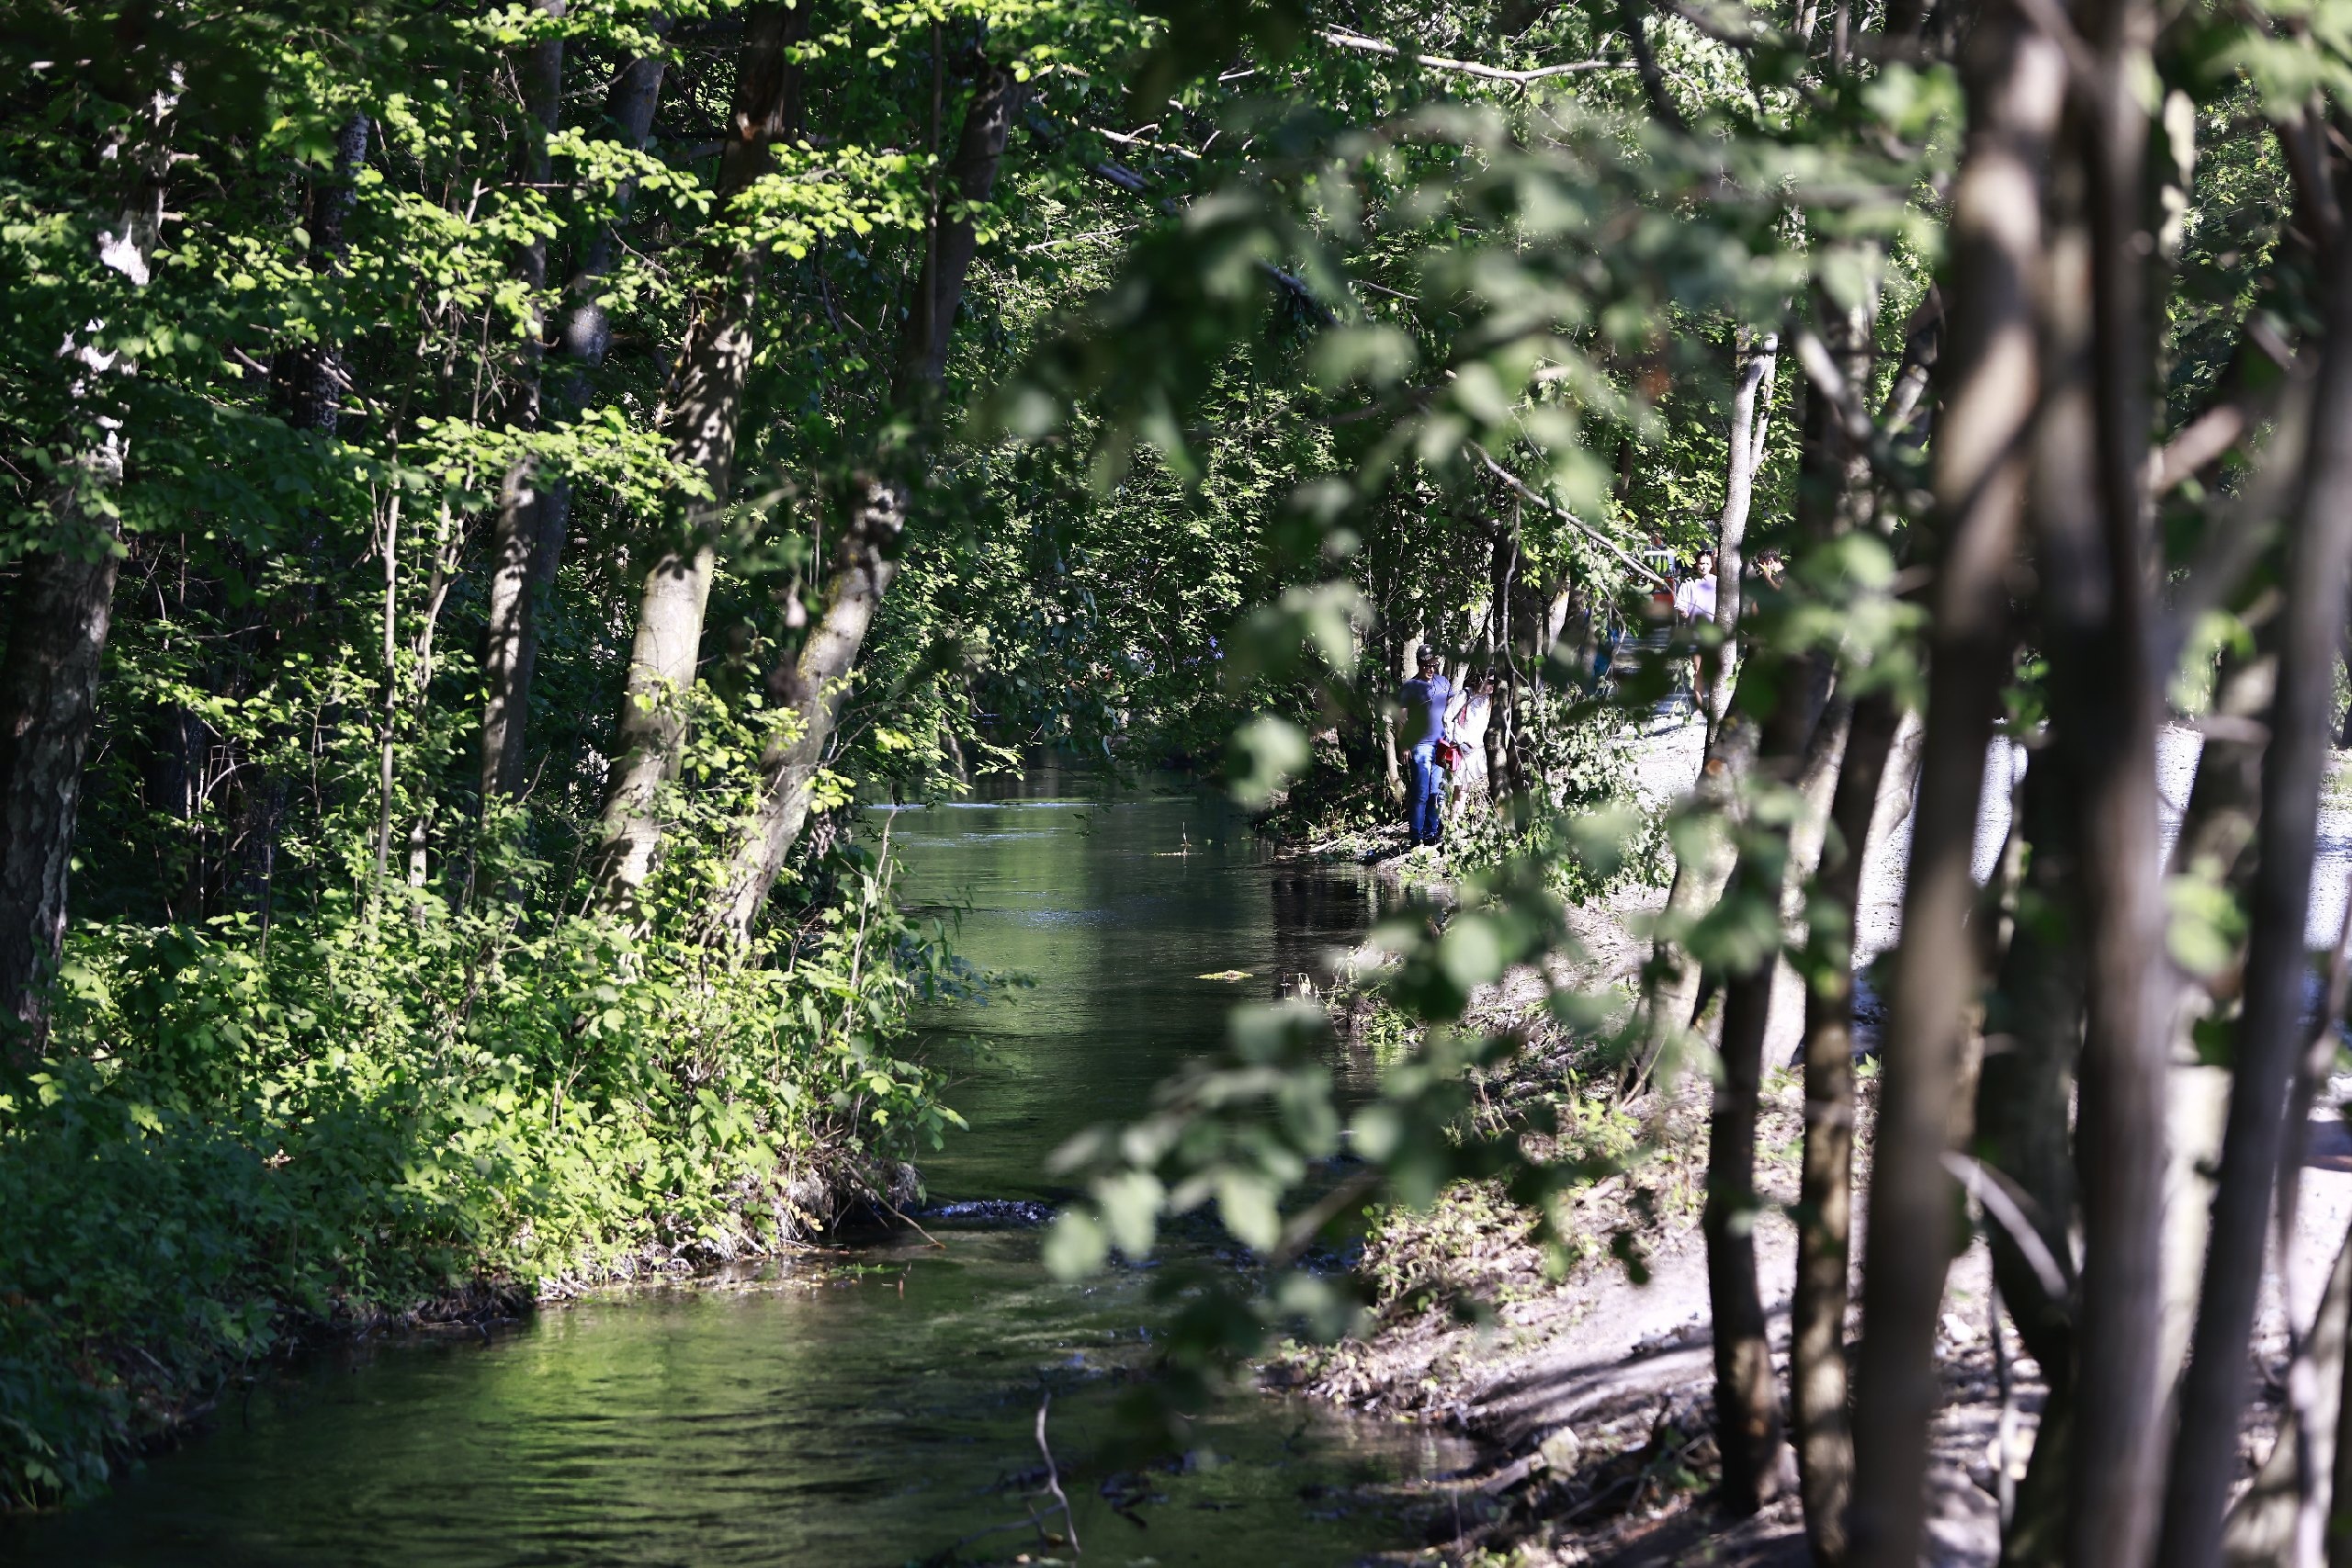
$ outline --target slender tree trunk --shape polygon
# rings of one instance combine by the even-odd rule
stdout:
[[[2052,1291],[2007,1224],[1986,1227],[1996,1286],[2025,1348],[2041,1367],[2049,1390],[2026,1478],[2017,1492],[2003,1545],[2004,1568],[2056,1568],[2064,1560],[2073,1404],[2074,1220],[2075,1205],[2071,1116],[2083,1027],[2082,911],[2077,891],[2080,871],[2066,757],[2047,744],[2034,753],[2021,791],[2018,828],[2025,845],[2026,867],[1990,1001],[1975,1106],[1974,1150],[1979,1162],[2006,1179],[2061,1278]]]
[[[1719,900],[1736,864],[1726,814],[1737,807],[1737,786],[1750,775],[1757,740],[1756,726],[1736,708],[1713,728],[1692,804],[1674,835],[1676,868],[1645,978],[1644,1022],[1636,1057],[1628,1066],[1626,1088],[1635,1090],[1651,1080],[1672,1053],[1687,1043],[1700,1007],[1704,973],[1684,947],[1688,932]]]
[[[1724,897],[1727,910],[1739,899],[1773,940],[1758,942],[1752,962],[1727,965],[1719,1055],[1722,1066],[1711,1123],[1708,1199],[1704,1218],[1714,1331],[1717,1421],[1726,1504],[1743,1513],[1761,1506],[1777,1488],[1783,1427],[1763,1307],[1757,1283],[1753,1224],[1759,1205],[1753,1179],[1758,1101],[1792,874],[1807,877],[1824,840],[1807,818],[1815,807],[1804,792],[1839,765],[1826,759],[1847,744],[1851,700],[1829,701],[1832,662],[1827,653],[1791,656],[1759,647],[1740,673],[1739,705],[1767,701],[1755,767],[1758,787],[1797,792],[1801,800],[1779,816],[1786,829],[1752,829]],[[1820,547],[1871,517],[1870,476],[1824,388],[1815,386],[1804,400],[1796,524],[1804,546]],[[1865,311],[1837,312],[1831,329],[1841,376],[1866,368],[1870,333]],[[1842,1506],[1829,1531],[1842,1545]],[[1865,807],[1856,848],[1867,835],[1869,814]],[[1842,1355],[1842,1280],[1838,1348]]]
[[[1853,1132],[1852,971],[1860,879],[1885,764],[1900,716],[1892,693],[1883,687],[1855,697],[1842,693],[1816,733],[1810,766],[1830,775],[1828,809],[1791,835],[1798,878],[1809,878],[1828,928],[1808,921],[1824,938],[1806,994],[1802,1052],[1806,1077],[1805,1140],[1801,1167],[1797,1278],[1792,1298],[1791,1379],[1800,1484],[1808,1540],[1816,1560],[1834,1568],[1845,1558],[1853,1463],[1845,1348],[1851,1225],[1851,1158]],[[1805,536],[1859,529],[1876,521],[1876,493],[1866,454],[1825,392],[1816,388],[1807,400],[1798,499]],[[1869,386],[1873,360],[1873,307],[1841,308],[1823,299],[1826,347],[1848,388]],[[1726,1038],[1733,1010],[1726,998]]]
[[[1717,670],[1709,699],[1709,720],[1718,723],[1729,710],[1738,656],[1736,637],[1744,608],[1745,541],[1752,507],[1756,479],[1765,459],[1770,402],[1777,371],[1778,336],[1768,333],[1753,346],[1736,388],[1729,430],[1724,502],[1717,521],[1715,625],[1722,636]]]
[[[2320,792],[2328,759],[2335,669],[2344,636],[2347,574],[2352,574],[2352,268],[2334,265],[2328,325],[2304,475],[2284,580],[2287,593],[2268,747],[2261,767],[2257,860],[2253,874],[2244,1009],[2235,1036],[2233,1087],[2199,1311],[2166,1494],[2161,1561],[2169,1568],[2201,1568],[2218,1554],[2223,1509],[2236,1472],[2237,1435],[2245,1394],[2246,1356],[2285,1121],[2285,1101],[2303,1032],[2307,919]]]
[[[2092,6],[2084,24],[2097,55],[2098,89],[2075,106],[2052,206],[2060,215],[2050,246],[2043,310],[2046,362],[2035,511],[2055,739],[2067,759],[2082,866],[2086,1013],[2075,1145],[2084,1236],[2069,1483],[2068,1562],[2079,1568],[2137,1568],[2154,1547],[2168,1376],[2163,1366],[2168,1027],[2154,744],[2160,688],[2148,652],[2147,386],[2154,381],[2143,282],[2152,243],[2144,226],[2146,111],[2135,96],[2154,18],[2133,0]]]
[[[1923,1530],[1928,1427],[1939,1395],[1934,1338],[1948,1264],[1955,1250],[1955,1197],[1943,1162],[1973,990],[1965,925],[1976,897],[1970,865],[1986,751],[2012,648],[2007,581],[2017,544],[2036,382],[2031,281],[2040,269],[2041,186],[2065,88],[2064,55],[2011,5],[1996,0],[1978,15],[1962,71],[1972,114],[1954,195],[1950,252],[1949,388],[1936,448],[1935,490],[1944,525],[1940,569],[1933,592],[1926,733],[1878,1117],[1864,1277],[1865,1330],[1857,1374],[1854,1433],[1856,1472],[1849,1561],[1864,1568],[1916,1568]]]
[[[744,942],[808,815],[810,787],[831,741],[866,634],[894,574],[893,556],[911,502],[910,474],[920,474],[929,458],[952,332],[979,236],[968,212],[989,198],[1024,88],[1007,66],[990,66],[974,89],[945,182],[951,197],[935,209],[931,239],[899,359],[901,399],[914,407],[920,435],[910,449],[881,466],[897,471],[870,475],[836,546],[824,613],[788,669],[772,682],[796,719],[790,734],[772,744],[763,762],[765,785],[761,804],[739,845],[732,870],[714,911],[713,927],[733,944]]]
[[[289,795],[288,776],[266,760],[248,755],[239,773],[233,896],[259,915],[265,950],[275,894],[275,861]],[[305,265],[320,276],[340,276],[348,266],[350,218],[356,207],[358,172],[368,157],[373,125],[367,115],[355,112],[338,130],[332,169],[312,181],[300,229],[307,237]],[[271,399],[288,429],[334,438],[340,428],[339,399],[348,381],[339,342],[323,331],[321,335],[286,344],[272,357]],[[256,598],[254,619],[240,638],[253,665],[281,661],[290,633],[309,623],[317,612],[319,578],[325,569],[325,524],[320,513],[305,513],[304,576],[293,592],[282,599]],[[274,723],[266,733],[268,750],[280,751],[294,737],[290,726]]]
[[[527,720],[539,641],[539,604],[554,585],[567,536],[571,489],[567,475],[520,466],[507,479],[495,538],[484,676],[488,692],[483,724],[484,795],[519,791],[527,768]],[[588,378],[603,365],[610,342],[609,321],[598,295],[617,254],[616,223],[597,223],[582,248],[571,279],[545,392],[552,418],[576,416],[593,393]],[[620,73],[607,97],[606,117],[619,144],[640,151],[648,141],[667,63],[659,56],[633,60]],[[534,114],[551,130],[557,104],[550,78],[544,75]],[[634,190],[627,186],[615,197],[625,215]],[[654,18],[654,30],[667,31],[667,20]],[[544,283],[543,258],[534,284]]]
[[[503,478],[492,535],[482,674],[486,691],[481,741],[481,802],[485,810],[495,798],[517,795],[523,788],[528,697],[522,660],[535,616],[534,566],[548,496],[546,480],[534,458],[517,459]],[[526,120],[521,176],[532,187],[545,186],[551,172],[546,140],[559,129],[564,43],[560,37],[534,43],[517,62]],[[536,431],[541,421],[541,364],[545,329],[539,300],[547,283],[547,243],[536,235],[514,256],[513,274],[530,298],[530,327],[507,406],[507,423],[521,431]],[[569,0],[535,0],[535,8],[545,17],[561,18]]]
[[[1729,699],[1736,678],[1735,645],[1741,609],[1742,549],[1769,422],[1769,398],[1777,364],[1777,337],[1768,334],[1749,354],[1736,385],[1729,427],[1724,504],[1718,517],[1715,624],[1722,633],[1713,685],[1705,699],[1709,729],[1696,803],[1698,807],[1676,839],[1677,865],[1645,979],[1645,1026],[1635,1058],[1628,1066],[1626,1084],[1634,1089],[1647,1083],[1662,1060],[1693,1024],[1705,978],[1701,968],[1683,949],[1683,933],[1718,902],[1736,863],[1720,815],[1735,803],[1753,764],[1758,737],[1752,718],[1736,714]]]
[[[355,113],[339,128],[332,173],[314,181],[302,223],[308,238],[306,262],[311,272],[337,275],[345,269],[349,253],[348,220],[356,205],[356,172],[367,160],[372,127],[368,115]],[[272,394],[288,428],[334,435],[339,424],[338,399],[345,378],[338,343],[322,337],[289,344],[272,358],[271,378]]]
[[[1716,1422],[1724,1505],[1737,1514],[1752,1513],[1776,1495],[1783,1440],[1783,1420],[1757,1273],[1753,1227],[1761,1204],[1755,1189],[1754,1169],[1758,1103],[1789,862],[1788,840],[1758,830],[1740,857],[1723,895],[1725,905],[1742,900],[1769,934],[1753,963],[1726,974],[1720,1054],[1721,1071],[1711,1113],[1707,1195],[1702,1222],[1706,1244],[1715,1375]],[[1773,692],[1772,708],[1762,723],[1755,770],[1758,784],[1790,787],[1810,728],[1808,660],[1781,660],[1762,652],[1748,666],[1745,702],[1758,689]]]
[[[389,490],[382,536],[383,597],[381,615],[381,649],[384,670],[379,767],[379,808],[374,853],[374,881],[368,897],[371,920],[388,874],[391,829],[395,800],[399,682],[398,646],[399,528],[401,495],[397,484]]]
[[[2034,755],[2023,785],[2019,828],[2028,848],[2012,937],[2000,961],[1976,1097],[1974,1153],[1981,1163],[2006,1176],[2030,1202],[2028,1213],[2045,1249],[2072,1282],[2075,1191],[2070,1119],[2083,1022],[2079,903],[2074,893],[2080,876],[2065,758],[2047,746]],[[2021,1340],[2053,1386],[2065,1382],[2072,1366],[2071,1303],[2065,1292],[2053,1296],[2007,1228],[1990,1227],[1989,1245],[1996,1278]]]
[[[1891,694],[1882,689],[1858,699],[1833,800],[1816,891],[1817,905],[1838,923],[1807,992],[1803,1050],[1805,1083],[1804,1141],[1802,1157],[1797,1275],[1792,1303],[1792,1399],[1807,1539],[1817,1562],[1835,1568],[1845,1560],[1854,1465],[1845,1341],[1849,1289],[1855,1105],[1852,1029],[1852,968],[1860,884],[1881,782],[1900,716]]]
[[[646,577],[616,733],[617,750],[603,812],[598,903],[607,910],[631,910],[655,866],[663,831],[660,797],[676,773],[685,729],[685,703],[694,685],[715,552],[713,541],[731,490],[739,414],[753,350],[752,321],[761,270],[758,252],[731,239],[718,242],[710,288],[700,302],[681,356],[678,387],[664,421],[673,463],[697,477],[697,490],[680,498],[678,536],[657,556]],[[800,73],[792,48],[807,32],[811,7],[765,4],[747,12],[729,140],[723,151],[713,208],[722,222],[734,220],[736,201],[772,166],[772,146],[798,122]]]
[[[36,1060],[47,1041],[46,988],[55,973],[66,926],[71,854],[84,765],[94,727],[99,675],[119,561],[119,532],[104,513],[85,508],[77,497],[59,496],[53,505],[57,531],[51,547],[24,558],[11,611],[5,661],[0,661],[0,1004],[7,1009],[0,1023],[22,1029],[12,1043],[19,1061]],[[120,479],[119,449],[87,465],[86,482],[109,488]]]

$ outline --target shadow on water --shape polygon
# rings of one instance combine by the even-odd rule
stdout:
[[[1088,1562],[1337,1564],[1406,1541],[1377,1495],[1385,1483],[1456,1467],[1466,1455],[1444,1435],[1270,1398],[1238,1400],[1200,1419],[1188,1450],[1136,1461],[1113,1409],[1125,1382],[1147,1373],[1158,1315],[1140,1269],[1062,1287],[1036,1266],[1051,1149],[1088,1123],[1133,1115],[1183,1055],[1216,1045],[1233,1002],[1268,996],[1360,934],[1376,912],[1376,887],[1351,871],[1273,866],[1228,807],[1191,792],[1097,790],[1044,773],[989,800],[896,813],[890,828],[910,900],[965,909],[958,947],[979,967],[1025,972],[1035,983],[981,1008],[944,1008],[922,1021],[935,1053],[967,1052],[954,1100],[976,1130],[927,1161],[933,1237],[899,1236],[710,1288],[630,1292],[550,1312],[494,1342],[400,1343],[325,1353],[223,1407],[215,1429],[78,1512],[0,1530],[0,1558],[14,1562],[177,1564],[888,1563],[1001,1561],[1040,1549],[1035,1409],[1052,1393],[1049,1434]]]

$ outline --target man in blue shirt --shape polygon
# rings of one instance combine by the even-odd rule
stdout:
[[[1409,740],[1408,773],[1408,826],[1414,845],[1436,844],[1440,840],[1445,773],[1436,762],[1435,747],[1445,735],[1446,716],[1454,694],[1451,683],[1440,673],[1437,652],[1425,647],[1418,654],[1416,677],[1405,682],[1400,693],[1400,727]]]

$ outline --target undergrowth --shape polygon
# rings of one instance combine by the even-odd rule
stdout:
[[[470,1293],[522,1298],[552,1287],[757,1252],[810,1230],[843,1183],[886,1191],[891,1169],[955,1121],[925,1068],[895,1054],[910,1001],[967,983],[935,929],[916,929],[890,906],[885,868],[853,845],[826,872],[835,896],[742,953],[571,918],[529,930],[517,902],[478,900],[461,914],[426,891],[400,888],[374,909],[346,899],[262,931],[243,916],[200,927],[84,926],[71,939],[48,1057],[0,1082],[0,1501],[17,1507],[88,1492],[128,1455],[202,1409],[228,1378],[311,1328],[401,1314]]]

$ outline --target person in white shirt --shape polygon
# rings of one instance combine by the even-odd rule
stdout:
[[[1693,628],[1698,621],[1713,621],[1717,604],[1717,584],[1714,552],[1703,549],[1699,553],[1695,570],[1677,587],[1674,598],[1675,619],[1685,628]],[[1694,656],[1690,666],[1694,711],[1707,707],[1711,680],[1711,660],[1702,654]]]
[[[1492,670],[1484,671],[1466,682],[1463,692],[1456,697],[1448,716],[1448,737],[1463,752],[1453,773],[1458,799],[1466,803],[1485,797],[1488,784],[1488,766],[1485,741],[1490,720],[1496,678]]]
[[[1717,597],[1714,555],[1712,551],[1701,550],[1694,573],[1684,579],[1675,591],[1674,608],[1678,620],[1688,623],[1702,619],[1712,621],[1714,617]]]

